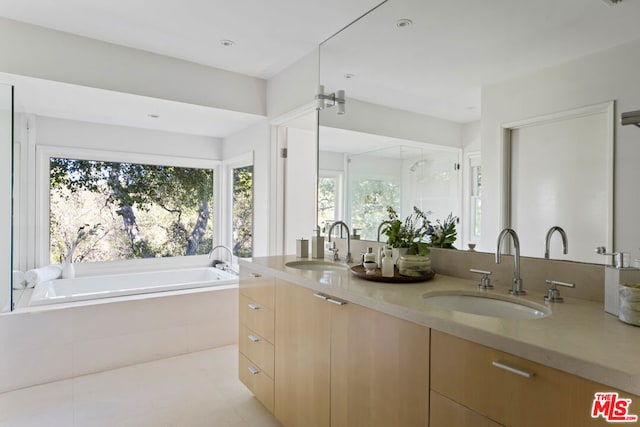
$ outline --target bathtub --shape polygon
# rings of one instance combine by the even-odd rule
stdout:
[[[234,274],[210,267],[195,268],[108,275],[84,277],[69,279],[59,279],[37,283],[29,301],[29,306],[33,306],[125,296],[214,286],[237,285],[239,279]]]

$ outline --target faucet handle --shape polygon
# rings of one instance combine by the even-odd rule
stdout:
[[[477,285],[479,287],[477,288],[486,289],[492,289],[495,287],[494,286],[490,284],[490,280],[488,276],[492,274],[492,272],[488,271],[481,270],[475,269],[470,269],[469,271],[473,273],[482,274],[481,282]]]
[[[547,294],[544,298],[544,301],[549,302],[559,302],[559,303],[563,302],[563,298],[560,295],[560,293],[556,286],[562,286],[571,288],[575,288],[575,284],[571,283],[564,282],[552,280],[546,280],[547,284],[551,285],[547,292]]]

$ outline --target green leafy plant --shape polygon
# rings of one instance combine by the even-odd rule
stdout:
[[[429,255],[429,244],[422,240],[427,236],[430,229],[430,222],[426,214],[418,208],[414,206],[412,214],[402,221],[395,210],[391,206],[387,207],[388,219],[385,227],[382,231],[387,237],[387,244],[394,248],[408,248],[408,254]]]
[[[450,213],[444,221],[436,220],[436,223],[429,232],[430,238],[430,246],[433,247],[455,249],[453,245],[457,238],[456,226],[457,218]]]

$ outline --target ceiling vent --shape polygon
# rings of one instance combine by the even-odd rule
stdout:
[[[622,2],[624,0],[602,0],[604,3],[610,6],[615,6],[617,4]]]

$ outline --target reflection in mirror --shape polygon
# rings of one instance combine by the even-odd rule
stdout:
[[[637,68],[640,28],[629,16],[638,16],[639,3],[621,2],[603,12],[603,2],[582,3],[579,14],[570,3],[514,1],[503,4],[499,14],[483,2],[462,1],[432,3],[416,0],[388,0],[320,46],[320,82],[329,94],[343,89],[346,101],[345,114],[338,115],[335,107],[321,109],[319,126],[458,148],[461,153],[460,219],[458,248],[466,248],[468,243],[477,243],[477,250],[495,252],[495,240],[502,228],[512,225],[521,236],[525,256],[544,257],[546,231],[555,224],[566,229],[569,242],[568,256],[563,255],[561,245],[552,237],[551,258],[600,263],[609,261],[592,253],[597,244],[614,251],[637,251],[638,228],[633,219],[637,202],[628,200],[637,174],[637,134],[619,127],[616,121],[607,119],[607,145],[612,147],[615,132],[616,154],[616,183],[627,190],[611,192],[614,173],[611,151],[588,160],[594,168],[594,175],[582,180],[578,165],[586,151],[580,136],[570,136],[579,148],[559,159],[558,146],[541,149],[538,143],[520,159],[537,163],[513,168],[527,170],[525,178],[514,175],[517,203],[509,203],[508,172],[503,167],[502,135],[504,124],[581,108],[611,99],[634,110],[639,97],[627,89],[635,84],[628,70]],[[342,207],[332,203],[332,208],[355,223],[353,195],[345,193]],[[346,166],[342,176],[333,177],[332,184],[343,178],[346,191],[353,191],[353,181]],[[380,177],[387,174],[373,158],[368,158]],[[562,213],[553,218],[531,206]],[[327,139],[321,128],[319,148],[322,153]],[[543,172],[541,166],[554,164],[553,172]],[[591,185],[594,177],[608,188]],[[570,209],[554,202],[562,199],[570,204]],[[616,211],[614,225],[613,204],[625,207]],[[357,154],[378,150],[373,145]],[[555,13],[547,13],[552,4]]]
[[[431,219],[444,219],[450,213],[458,217],[460,209],[460,182],[459,177],[460,149],[452,148],[347,130],[322,127],[320,131],[321,146],[319,172],[319,219],[323,225],[334,220],[345,218],[357,235],[364,240],[377,240],[377,233],[379,224],[388,218],[387,208],[391,207],[403,217],[409,216],[415,206],[429,213]]]
[[[2,246],[0,250],[0,259],[3,260],[0,270],[0,277],[6,278],[10,276],[7,286],[3,286],[0,290],[0,312],[6,312],[12,310],[12,288],[13,276],[11,272],[11,262],[6,260],[12,260],[12,251],[11,236],[13,227],[12,208],[13,202],[12,171],[13,163],[12,159],[13,147],[13,87],[9,85],[0,84],[0,162],[1,160],[0,170],[2,174],[0,177],[0,184],[6,194],[12,194],[11,203],[3,203],[0,212],[0,218],[2,222],[2,226],[0,226],[0,240]],[[6,283],[5,280],[0,280],[0,283]]]
[[[510,227],[518,230],[522,256],[542,257],[545,251],[545,235],[554,226],[560,226],[568,236],[569,251],[564,255],[560,234],[551,236],[549,258],[589,262],[602,262],[602,256],[594,252],[594,248],[600,246],[611,248],[612,241],[613,171],[613,103],[606,103],[548,116],[529,119],[524,122],[505,125],[507,145],[505,153],[509,153],[510,189],[508,195]]]

